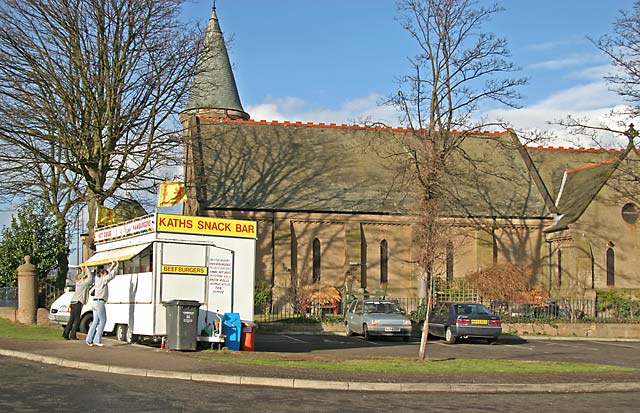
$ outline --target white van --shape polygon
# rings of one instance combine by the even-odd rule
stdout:
[[[70,302],[74,291],[66,291],[52,303],[49,314],[49,319],[50,323],[55,323],[64,326],[66,325],[69,319],[70,315]]]
[[[253,323],[256,234],[256,223],[252,221],[156,214],[152,214],[116,225],[99,229],[95,235],[96,253],[83,263],[95,269],[108,265],[115,260],[120,262],[116,276],[109,284],[109,297],[106,303],[107,321],[104,332],[115,332],[119,340],[132,342],[143,336],[160,337],[166,335],[166,309],[164,304],[173,300],[190,300],[199,302],[198,331],[210,331],[224,313],[239,313],[242,322]],[[49,319],[53,322],[64,324],[68,321],[70,300],[73,293],[67,291],[52,304]],[[79,330],[86,333],[92,320],[92,297],[83,308]],[[215,342],[217,338],[210,336],[199,336],[200,341]]]
[[[73,291],[66,291],[52,303],[49,314],[49,322],[51,323],[58,324],[65,327],[70,317],[70,305],[71,299],[74,293]],[[81,311],[81,319],[79,325],[79,332],[83,333],[87,333],[93,319],[92,308],[92,297],[90,297],[88,303],[84,305]],[[91,293],[93,293],[93,288],[91,288]]]

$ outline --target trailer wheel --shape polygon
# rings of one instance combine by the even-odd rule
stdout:
[[[137,343],[141,342],[140,341],[140,336],[132,333],[132,329],[128,328],[127,329],[125,333],[126,337],[125,341],[130,344]]]
[[[88,333],[91,324],[93,320],[93,316],[92,312],[89,312],[82,316],[81,320],[79,324],[79,331],[84,334]]]
[[[127,341],[128,335],[128,326],[123,324],[118,324],[116,327],[116,336],[117,340],[122,341]]]

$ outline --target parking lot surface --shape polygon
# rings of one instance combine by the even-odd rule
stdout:
[[[568,362],[591,363],[640,368],[640,341],[624,341],[589,339],[558,339],[554,340],[538,338],[519,339],[515,337],[503,337],[496,344],[488,345],[484,340],[470,340],[450,345],[439,339],[429,339],[427,349],[430,358],[478,358]],[[271,335],[259,335],[256,344],[256,351],[267,352],[303,353],[340,357],[418,357],[420,341],[414,337],[407,343],[398,338],[382,338],[370,341],[366,341],[360,337],[349,337],[337,335],[300,335],[275,334]]]

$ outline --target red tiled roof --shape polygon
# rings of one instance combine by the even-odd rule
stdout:
[[[526,149],[531,150],[531,149],[536,150],[559,151],[580,152],[603,153],[622,153],[625,149],[614,149],[592,148],[577,148],[558,146],[560,147],[555,147],[535,146],[537,147],[530,146],[526,146]]]
[[[615,162],[618,158],[612,158],[599,162],[593,163],[585,165],[575,168],[567,170],[568,174],[587,169],[595,167],[602,165],[611,163]]]
[[[220,122],[238,124],[257,124],[266,125],[287,126],[300,127],[323,128],[337,128],[344,129],[367,130],[379,130],[399,132],[409,132],[413,131],[412,129],[399,127],[367,126],[359,125],[336,124],[332,123],[329,124],[308,122],[304,123],[299,121],[294,122],[288,121],[279,121],[253,120],[231,119],[227,118],[223,119],[203,116],[198,116],[198,119],[207,122]],[[508,131],[493,132],[485,131],[459,131],[453,130],[452,133],[457,133],[461,134],[466,133],[475,135],[494,136],[499,136],[508,134]]]

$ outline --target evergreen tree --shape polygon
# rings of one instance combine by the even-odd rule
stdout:
[[[14,215],[9,226],[2,229],[0,244],[0,286],[17,286],[17,268],[25,263],[24,258],[27,254],[31,256],[31,261],[37,268],[37,276],[39,281],[44,281],[50,272],[58,270],[57,258],[60,253],[68,250],[68,246],[60,238],[56,229],[56,220],[41,203],[28,202],[21,206]]]

